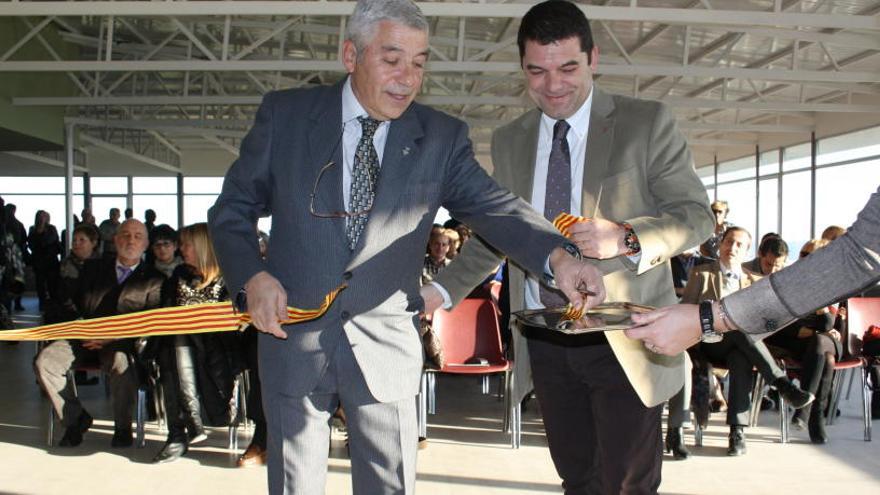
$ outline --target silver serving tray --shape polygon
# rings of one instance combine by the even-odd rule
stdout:
[[[634,326],[630,316],[635,313],[643,313],[653,310],[653,307],[625,302],[614,302],[601,304],[589,310],[580,320],[564,320],[561,316],[565,313],[566,307],[519,311],[512,314],[519,322],[525,325],[551,330],[573,335],[586,333],[623,330]]]

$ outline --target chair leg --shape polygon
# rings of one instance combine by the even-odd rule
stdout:
[[[236,412],[235,416],[231,421],[228,430],[228,450],[235,453],[238,449],[238,425],[241,415],[239,386],[240,380],[240,376],[237,376],[234,381],[232,391],[233,396],[232,396],[231,400],[234,405]]]
[[[436,397],[435,393],[436,383],[436,373],[427,373],[427,388],[428,392],[427,397],[427,412],[432,415],[436,414]]]
[[[850,399],[850,395],[853,384],[855,378],[855,374],[850,374],[847,390],[845,398],[848,401]]]
[[[147,395],[146,393],[146,389],[139,387],[137,391],[136,408],[136,431],[135,444],[137,448],[143,448],[145,445],[145,424],[147,415],[146,404]]]
[[[427,391],[428,373],[422,371],[420,382],[420,388],[417,397],[417,416],[419,432],[419,437],[427,438]]]
[[[790,422],[789,407],[780,393],[779,400],[779,412],[780,426],[781,444],[789,443]]]
[[[868,385],[867,380],[868,368],[863,366],[859,371],[861,391],[862,401],[862,408],[864,427],[864,441],[870,442],[872,438],[872,423],[869,396],[870,398],[870,388]]]
[[[831,401],[826,420],[826,425],[832,425],[836,419],[837,413],[842,392],[843,374],[848,372],[850,370],[842,370],[840,371],[835,371],[832,382]]]
[[[763,378],[760,373],[755,373],[754,383],[751,400],[751,405],[749,421],[750,426],[757,426],[760,413],[761,400],[763,396],[764,382]]]
[[[703,447],[703,429],[699,422],[695,420],[694,423],[694,431],[695,447]]]
[[[47,434],[47,446],[52,448],[54,439],[54,430],[56,417],[54,408],[50,402],[49,409],[49,416]]]

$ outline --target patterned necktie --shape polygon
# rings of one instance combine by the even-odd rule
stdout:
[[[565,120],[558,120],[554,126],[553,138],[549,160],[546,184],[544,208],[544,215],[551,223],[561,212],[569,212],[571,205],[571,193],[572,189],[570,155],[566,136],[570,126]],[[542,284],[539,291],[541,303],[548,308],[554,308],[564,306],[567,300],[561,291],[547,288]]]
[[[122,284],[129,277],[132,272],[131,268],[125,266],[117,265],[117,280],[118,284]]]
[[[362,135],[355,152],[349,201],[349,212],[355,212],[367,210],[371,207],[375,193],[375,187],[379,172],[379,159],[373,144],[373,136],[381,122],[369,117],[358,117],[362,130]],[[349,240],[349,247],[353,251],[368,219],[368,214],[347,217],[346,228],[346,233]]]

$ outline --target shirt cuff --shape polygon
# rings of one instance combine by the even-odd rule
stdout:
[[[635,254],[636,255],[628,256],[627,257],[634,265],[638,266],[640,262],[642,255],[641,250],[640,252]]]
[[[436,282],[430,280],[429,284],[436,288],[441,295],[443,299],[442,309],[448,310],[452,307],[452,303],[450,294],[448,292],[443,286]]]

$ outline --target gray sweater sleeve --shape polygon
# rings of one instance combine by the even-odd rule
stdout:
[[[870,198],[847,233],[824,248],[743,290],[734,293],[724,298],[722,302],[732,321],[746,333],[753,334],[770,333],[801,316],[861,290],[880,279],[880,188]]]

